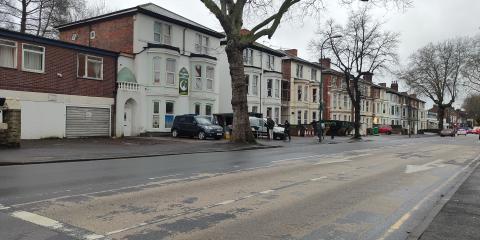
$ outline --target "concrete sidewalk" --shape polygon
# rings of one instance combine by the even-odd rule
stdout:
[[[163,137],[159,138],[151,137],[144,138],[138,137],[133,138],[121,138],[117,139],[103,138],[73,139],[22,140],[22,146],[18,149],[0,149],[0,166],[48,163],[88,161],[99,160],[107,160],[125,158],[130,158],[147,157],[214,152],[219,152],[249,150],[280,147],[273,142],[268,144],[246,145],[237,145],[224,140],[209,140],[201,141],[196,139]]]
[[[480,239],[480,165],[474,171],[460,187],[443,207],[420,237],[417,239],[424,240],[476,240]]]

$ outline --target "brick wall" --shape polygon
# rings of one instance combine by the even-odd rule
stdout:
[[[82,45],[104,49],[112,51],[128,53],[132,54],[133,50],[134,20],[133,15],[127,15],[114,18],[111,18],[104,21],[89,23],[88,24],[75,26],[67,29],[60,29],[60,40]],[[95,39],[90,39],[90,31],[95,31]],[[72,41],[72,36],[75,32],[78,36],[78,39]]]
[[[0,89],[11,90],[73,95],[100,97],[107,97],[111,98],[115,97],[115,91],[116,61],[115,57],[111,57],[96,55],[95,56],[103,57],[103,80],[95,80],[80,78],[77,77],[77,56],[79,52],[76,50],[50,45],[31,43],[32,44],[45,47],[45,73],[35,73],[22,71],[22,41],[17,41],[17,69],[5,68],[0,68]]]
[[[283,79],[290,81],[291,81],[291,60],[282,60],[282,71]]]

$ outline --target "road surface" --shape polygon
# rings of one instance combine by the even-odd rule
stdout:
[[[431,137],[408,139],[401,137],[379,137],[372,141],[336,144],[292,143],[282,148],[248,151],[197,154],[90,162],[0,167],[0,239],[185,239],[405,239],[431,212],[442,197],[452,191],[479,162],[480,144],[475,136],[450,138]]]

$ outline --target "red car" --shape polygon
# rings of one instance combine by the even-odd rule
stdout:
[[[381,125],[379,128],[379,133],[388,134],[386,135],[391,135],[392,133],[392,127],[389,125]]]

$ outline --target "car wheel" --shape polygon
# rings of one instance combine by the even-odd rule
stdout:
[[[178,131],[175,129],[173,129],[172,132],[172,137],[177,138],[178,136]]]
[[[200,140],[204,140],[205,138],[205,133],[202,131],[201,130],[198,134],[198,139]]]

